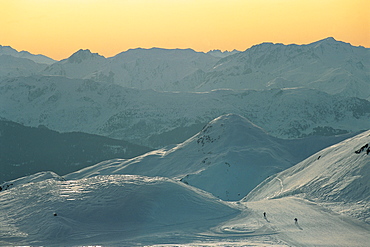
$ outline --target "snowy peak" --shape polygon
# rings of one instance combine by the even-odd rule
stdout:
[[[323,39],[312,43],[311,45],[316,46],[314,45],[321,44],[335,44],[339,42],[333,37],[328,37]]]
[[[328,38],[323,39],[312,43],[307,45],[314,47],[315,48],[321,47],[319,46],[333,47],[337,47],[344,46],[351,47],[351,44],[340,41],[337,40],[332,37],[328,37]]]
[[[203,130],[196,135],[197,143],[205,147],[209,143],[222,142],[222,145],[229,146],[237,146],[241,144],[245,145],[248,143],[251,145],[255,145],[259,142],[263,142],[264,140],[268,139],[268,134],[261,128],[257,126],[251,122],[247,119],[239,115],[235,114],[227,114],[219,117],[213,120],[203,128]]]
[[[216,57],[223,58],[228,56],[231,55],[239,53],[240,51],[234,49],[233,51],[227,51],[215,50],[211,50],[206,53]]]
[[[70,63],[80,63],[84,61],[85,60],[97,58],[105,58],[97,53],[93,53],[88,49],[82,50],[84,49],[81,49],[79,50],[70,56],[67,60]]]

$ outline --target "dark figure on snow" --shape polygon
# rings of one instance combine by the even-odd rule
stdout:
[[[266,218],[266,212],[263,213],[264,218]]]
[[[296,218],[294,218],[295,223],[298,223],[298,219]]]

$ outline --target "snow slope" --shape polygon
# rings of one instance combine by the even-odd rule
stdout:
[[[370,131],[366,131],[356,136],[329,147],[315,154],[296,165],[286,170],[276,174],[268,178],[247,195],[244,201],[256,201],[265,199],[282,198],[293,195],[302,196],[310,200],[321,203],[326,206],[339,213],[348,214],[370,223],[370,150],[368,146],[370,145]]]
[[[121,175],[111,176],[99,176],[87,179],[62,181],[53,173],[43,173],[18,181],[14,181],[12,187],[0,193],[0,245],[32,245],[63,246],[98,244],[111,245],[124,243],[125,246],[146,244],[144,242],[171,241],[204,230],[220,222],[236,215],[240,211],[228,205],[206,193],[171,179],[156,177],[125,176]]]
[[[156,143],[163,145],[181,142],[195,134],[208,122],[224,114],[235,113],[247,118],[274,136],[286,138],[295,138],[310,135],[332,135],[369,129],[370,120],[370,102],[356,98],[334,96],[314,90],[304,89],[275,89],[259,91],[249,90],[217,90],[206,93],[162,92],[124,88],[114,84],[98,82],[90,80],[70,79],[59,76],[33,76],[13,78],[0,81],[0,117],[29,126],[44,125],[50,129],[62,132],[79,131],[122,139],[146,146],[157,147]],[[174,140],[173,136],[182,135],[186,129],[190,130],[188,135]]]
[[[227,114],[213,120],[200,132],[186,141],[173,147],[168,147],[150,152],[132,159],[120,159],[108,160],[83,169],[65,176],[66,179],[75,179],[91,177],[98,175],[123,174],[170,177],[206,191],[224,200],[238,200],[242,198],[266,177],[288,168],[312,154],[347,137],[343,136],[334,138],[309,138],[297,140],[284,140],[272,137],[259,127],[239,115]]]
[[[368,246],[369,242],[370,227],[369,225],[354,218],[338,214],[328,209],[310,201],[294,197],[285,197],[277,199],[256,201],[243,204],[254,213],[248,216],[256,221],[261,228],[265,227],[267,232],[270,231],[275,233],[275,237],[289,246],[328,246],[332,247],[336,246],[346,247],[350,246],[363,247]],[[234,229],[241,226],[232,224],[223,228]],[[267,212],[266,218],[263,218],[263,212]],[[294,222],[294,218],[298,219],[297,223]]]

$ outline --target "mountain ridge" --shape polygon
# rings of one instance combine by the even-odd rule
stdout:
[[[81,49],[62,61],[57,61],[41,71],[33,71],[33,74],[52,75],[60,75],[76,79],[91,79],[98,81],[113,83],[123,86],[141,89],[149,89],[161,91],[203,92],[222,88],[226,88],[235,90],[244,89],[260,90],[274,88],[305,88],[316,89],[334,95],[357,97],[370,100],[370,87],[368,83],[370,76],[370,48],[352,45],[330,37],[308,44],[301,45],[293,44],[286,45],[279,43],[262,43],[237,53],[230,52],[228,56],[213,56],[211,50],[209,53],[197,52],[191,49],[136,48],[119,53],[112,57],[106,58],[90,51]],[[90,59],[77,58],[78,53],[82,56],[83,51],[86,57],[89,53]],[[75,59],[80,63],[65,63]]]
[[[26,127],[10,121],[0,120],[0,170],[2,171],[0,175],[0,182],[7,181],[45,170],[55,172],[60,175],[64,175],[101,161],[113,158],[132,158],[152,150],[148,148],[132,144],[125,141],[89,134],[76,132],[68,133],[59,133],[48,129],[44,126],[32,127]]]
[[[29,53],[31,52],[25,51],[21,51],[19,52],[15,49],[10,46],[4,46],[0,45],[0,55],[9,55],[13,57],[23,58],[28,59],[40,64],[44,64],[49,65],[56,62],[56,60],[50,58],[44,55],[39,54],[37,55]]]
[[[342,140],[348,136],[321,139],[319,146],[309,144],[314,141],[308,139],[296,140],[285,140],[273,137],[247,119],[235,114],[226,114],[211,121],[198,133],[182,143],[153,151],[131,159],[120,159],[108,160],[64,176],[67,180],[78,179],[96,176],[113,174],[118,175],[126,174],[148,176],[153,177],[157,176],[173,178],[206,191],[223,200],[234,201],[242,198],[259,183],[265,178],[277,172],[285,169],[295,164],[309,155],[328,145],[335,143],[339,140]]]

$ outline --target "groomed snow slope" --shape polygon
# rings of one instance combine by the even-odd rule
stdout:
[[[266,228],[266,232],[271,231],[271,234],[275,233],[275,237],[290,246],[315,247],[319,246],[324,247],[362,247],[369,246],[370,226],[363,222],[356,219],[338,214],[328,209],[310,201],[301,198],[293,197],[284,197],[279,199],[265,200],[244,203],[252,212],[246,220],[253,219],[259,223],[254,223]],[[264,219],[263,212],[267,213]],[[295,223],[294,218],[299,220]],[[233,225],[228,226],[231,230]]]
[[[268,199],[281,198],[294,195],[301,196],[326,206],[337,212],[350,215],[370,223],[370,130],[353,137],[325,149],[315,154],[296,165],[265,180],[243,199],[245,201],[256,201]]]
[[[116,243],[124,243],[126,247],[138,243],[136,238],[140,237],[140,241],[161,242],[171,241],[194,233],[203,231],[220,222],[235,216],[239,213],[238,209],[231,207],[207,193],[168,178],[120,175],[108,176],[97,176],[92,178],[77,180],[61,181],[56,174],[46,172],[11,182],[12,186],[0,193],[0,245],[43,245],[70,246],[75,245],[98,244],[110,245]]]

